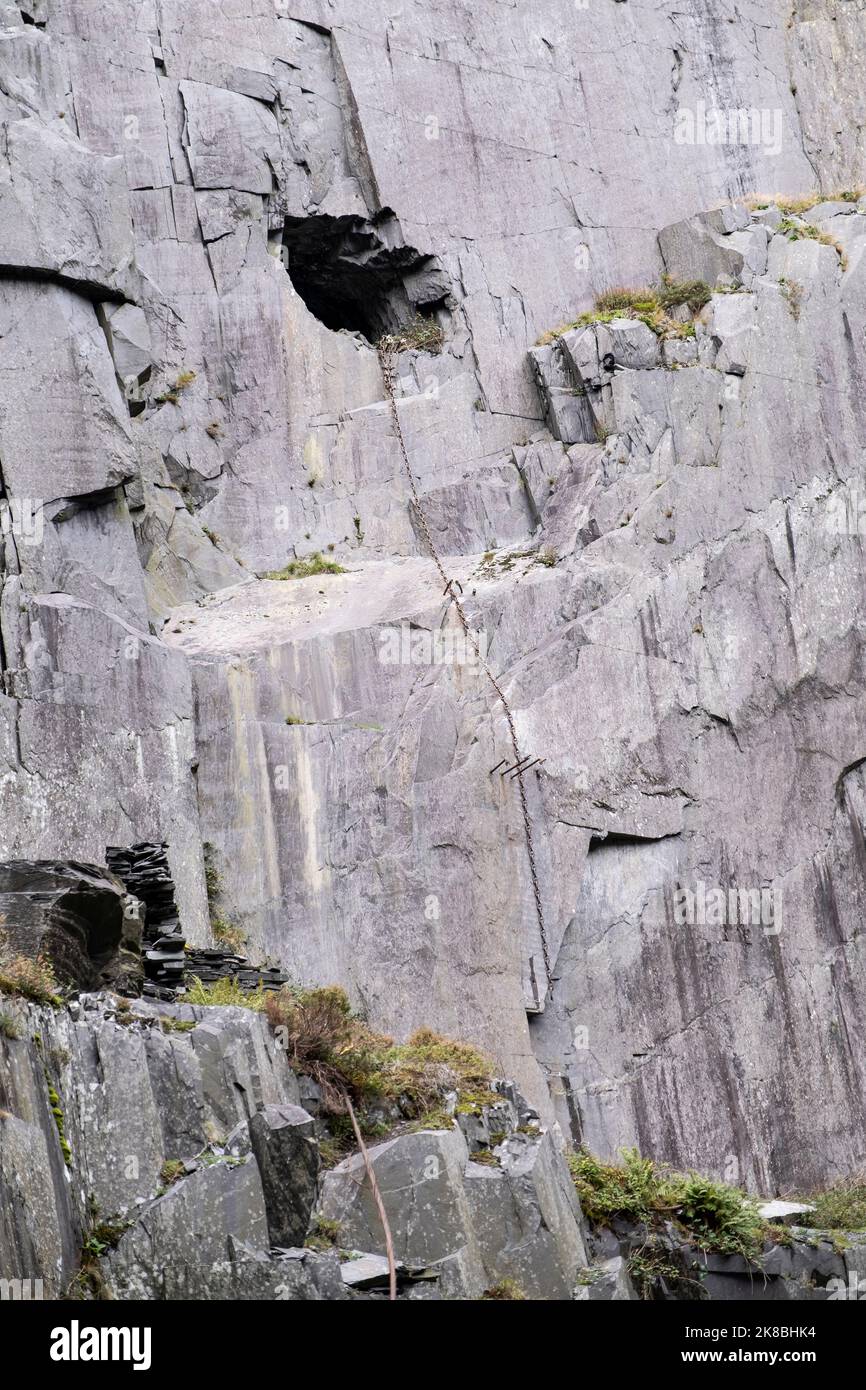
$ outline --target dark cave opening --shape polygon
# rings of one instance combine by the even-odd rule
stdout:
[[[447,285],[435,259],[403,244],[397,221],[387,210],[370,222],[356,216],[332,216],[286,217],[283,232],[283,260],[293,285],[314,317],[333,331],[346,330],[361,334],[372,344],[384,333],[396,332],[418,315],[434,318],[447,311]]]

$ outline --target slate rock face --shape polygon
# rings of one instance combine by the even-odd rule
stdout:
[[[261,1183],[255,1162],[214,1162],[181,1180],[139,1214],[135,1226],[123,1236],[108,1262],[108,1279],[115,1296],[126,1299],[207,1298],[210,1267],[228,1261],[230,1237],[260,1248],[267,1240],[267,1227]]]
[[[395,1241],[395,1255],[407,1268],[437,1273],[444,1297],[474,1298],[507,1279],[515,1281],[528,1298],[570,1299],[579,1271],[587,1266],[579,1205],[563,1159],[547,1134],[515,1135],[498,1149],[491,1164],[472,1161],[460,1129],[449,1131],[426,1131],[400,1136],[368,1150]],[[326,1218],[340,1222],[340,1242],[382,1254],[385,1240],[362,1157],[356,1154],[324,1175],[321,1211]]]
[[[160,1005],[137,999],[122,1009],[111,995],[87,995],[59,1011],[3,999],[3,1010],[16,1021],[8,1036],[0,1031],[0,1180],[4,1185],[4,1216],[0,1225],[0,1265],[9,1277],[43,1278],[53,1297],[64,1290],[73,1276],[90,1215],[88,1203],[91,1194],[103,1219],[130,1220],[161,1186],[166,1161],[193,1161],[264,1107],[297,1104],[298,1084],[281,1050],[275,1048],[263,1017],[247,1009]],[[255,1245],[268,1249],[267,1227],[256,1228]],[[66,1162],[61,1149],[59,1119],[68,1149]],[[227,1188],[224,1202],[231,1204],[233,1189]],[[27,1213],[39,1212],[36,1223]]]
[[[863,203],[834,196],[863,176],[864,142],[858,57],[866,44],[863,6],[735,0],[594,6],[450,4],[398,13],[384,0],[311,0],[294,16],[267,0],[45,0],[36,26],[3,3],[0,88],[0,649],[0,855],[99,862],[107,845],[166,842],[185,939],[202,947],[211,940],[203,844],[214,845],[230,912],[256,952],[306,981],[341,982],[377,1025],[403,1035],[422,1023],[484,1044],[546,1119],[603,1152],[629,1142],[680,1165],[736,1172],[755,1189],[810,1188],[862,1164],[863,869],[862,703]],[[520,743],[543,761],[524,779],[555,985],[546,977],[516,785],[490,773],[510,746],[506,717],[470,660],[388,658],[387,628],[432,639],[455,625],[415,513],[374,346],[347,321],[346,276],[386,266],[389,311],[426,311],[444,331],[442,353],[402,352],[396,373],[400,421],[433,534],[513,708]],[[582,313],[604,285],[649,283],[664,272],[724,277],[690,341],[657,346],[632,326],[535,342]],[[673,895],[701,883],[782,895],[784,924],[673,920]],[[767,113],[772,125],[753,139],[715,143],[695,124],[721,70],[730,107]],[[734,206],[744,192],[800,194],[817,184],[825,197],[808,224],[829,240],[789,234],[777,209]],[[282,583],[258,577],[314,550],[335,556],[347,573]]]

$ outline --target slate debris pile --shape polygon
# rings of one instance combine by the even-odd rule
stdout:
[[[110,869],[143,904],[145,913],[142,945],[145,979],[142,990],[144,995],[169,1002],[183,995],[188,981],[195,976],[207,985],[223,979],[232,979],[246,992],[259,988],[278,989],[288,980],[278,969],[254,967],[245,957],[221,948],[188,948],[179,923],[172,877],[166,854],[167,844],[141,843],[128,848],[110,847],[106,850],[106,859]]]
[[[200,979],[206,984],[225,978],[233,978],[243,990],[253,991],[261,985],[264,989],[278,989],[287,982],[287,977],[274,967],[265,968],[251,965],[247,958],[219,948],[187,948],[185,957],[187,973]]]

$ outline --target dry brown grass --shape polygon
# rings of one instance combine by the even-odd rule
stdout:
[[[277,1045],[285,1050],[293,1070],[312,1077],[321,1088],[324,1108],[334,1114],[345,1114],[347,1094],[362,1107],[378,1101],[393,1101],[407,1120],[426,1114],[449,1090],[465,1095],[488,1091],[493,1064],[471,1045],[453,1041],[426,1029],[419,1030],[404,1044],[395,1044],[392,1038],[377,1032],[352,1012],[345,992],[337,986],[308,990],[285,989],[267,995],[264,1009],[276,1035]]]
[[[0,993],[27,999],[33,1002],[56,1004],[60,1002],[59,987],[50,961],[43,955],[34,958],[12,952],[4,933],[0,933]]]

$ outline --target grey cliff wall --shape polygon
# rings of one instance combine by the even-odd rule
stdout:
[[[733,1173],[754,1187],[823,1181],[863,1161],[863,839],[862,480],[866,204],[831,203],[809,215],[826,240],[790,240],[772,213],[696,216],[747,195],[851,188],[863,174],[863,0],[648,0],[403,6],[344,0],[0,0],[0,467],[2,474],[0,858],[104,860],[105,846],[167,840],[186,938],[209,940],[204,844],[223,875],[222,908],[265,955],[305,982],[343,982],[376,1023],[403,1035],[423,1022],[484,1044],[548,1118],[600,1151],[633,1141],[663,1159]],[[444,352],[399,357],[400,419],[433,534],[514,709],[521,745],[546,762],[526,779],[555,978],[545,980],[515,784],[488,773],[509,750],[504,715],[473,663],[390,659],[388,641],[447,631],[455,620],[419,533],[371,339],[420,308],[444,326]],[[616,329],[533,348],[541,333],[578,315],[606,285],[649,281],[663,272],[729,278],[678,357]],[[675,921],[675,891],[699,885],[763,890],[784,907],[774,922]],[[678,142],[678,121],[712,107],[765,113],[755,143]],[[283,582],[260,577],[319,550],[347,572]]]

